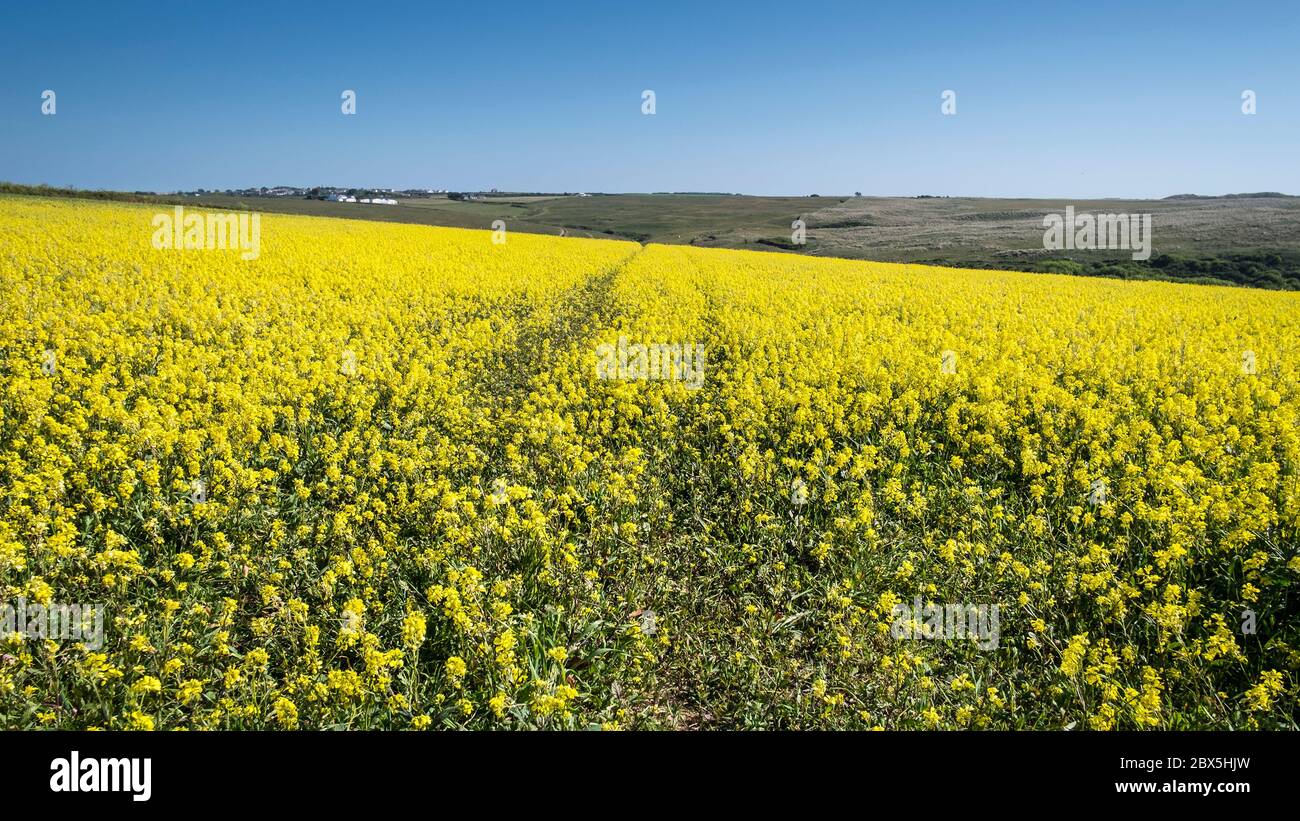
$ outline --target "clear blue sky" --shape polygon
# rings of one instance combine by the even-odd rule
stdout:
[[[276,2],[30,3],[2,0],[0,21],[0,180],[81,187],[163,191],[281,184],[565,191],[722,191],[767,194],[842,193],[1092,197],[1300,189],[1300,3],[1201,2],[951,3],[658,2],[313,3],[293,12]],[[1246,117],[1240,110],[1243,89],[1258,93],[1258,114]],[[944,89],[957,92],[957,116],[939,113]],[[641,115],[641,90],[657,92],[657,114]],[[357,92],[357,115],[339,112],[343,89]],[[57,92],[57,114],[41,116],[41,92]]]

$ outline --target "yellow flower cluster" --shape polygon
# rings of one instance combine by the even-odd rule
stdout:
[[[104,604],[103,647],[16,635],[0,638],[0,726],[136,729],[555,727],[1295,727],[1300,631],[1293,614],[1300,573],[1300,297],[1286,293],[909,266],[516,234],[496,245],[488,232],[264,215],[258,259],[230,251],[155,251],[148,207],[0,197],[0,601]],[[997,606],[997,640],[898,638],[894,612],[920,603]],[[689,355],[699,381],[674,370],[599,369],[598,353],[626,347]]]

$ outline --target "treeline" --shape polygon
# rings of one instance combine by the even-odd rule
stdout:
[[[1166,254],[1153,255],[1150,260],[1082,261],[1072,259],[1050,260],[1027,265],[1029,270],[1126,279],[1151,279],[1208,284],[1227,284],[1269,289],[1300,290],[1300,255],[1293,252],[1254,252],[1250,253],[1193,256]]]
[[[106,200],[155,204],[168,202],[176,198],[144,191],[128,192],[97,190],[87,190],[63,187],[55,187],[43,184],[29,185],[0,181],[0,194],[17,194],[50,197],[70,197],[83,199]]]
[[[1005,259],[972,261],[925,260],[926,264],[1104,277],[1133,280],[1154,280],[1201,284],[1232,285],[1278,290],[1300,290],[1300,252],[1257,252],[1195,256],[1172,254],[1157,254],[1146,260],[1115,259],[1084,260],[1072,258],[1029,260]]]

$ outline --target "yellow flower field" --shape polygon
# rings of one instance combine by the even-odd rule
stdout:
[[[150,207],[0,196],[0,605],[99,604],[104,615],[102,645],[13,629],[0,639],[0,726],[125,729],[376,728],[1296,728],[1300,657],[1300,294],[833,260],[790,255],[511,234],[327,219],[262,215],[260,251],[155,249]],[[993,634],[919,637],[923,613],[950,605],[993,611]],[[612,349],[627,355],[608,373],[597,360]],[[675,366],[693,350],[700,381]]]

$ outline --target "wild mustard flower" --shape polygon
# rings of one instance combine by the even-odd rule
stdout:
[[[297,707],[290,699],[283,697],[278,697],[274,703],[273,708],[276,722],[281,727],[287,729],[292,729],[298,726],[299,717]]]
[[[426,630],[426,621],[424,616],[417,612],[411,612],[403,619],[402,630],[403,645],[413,650],[418,648],[424,641]]]

